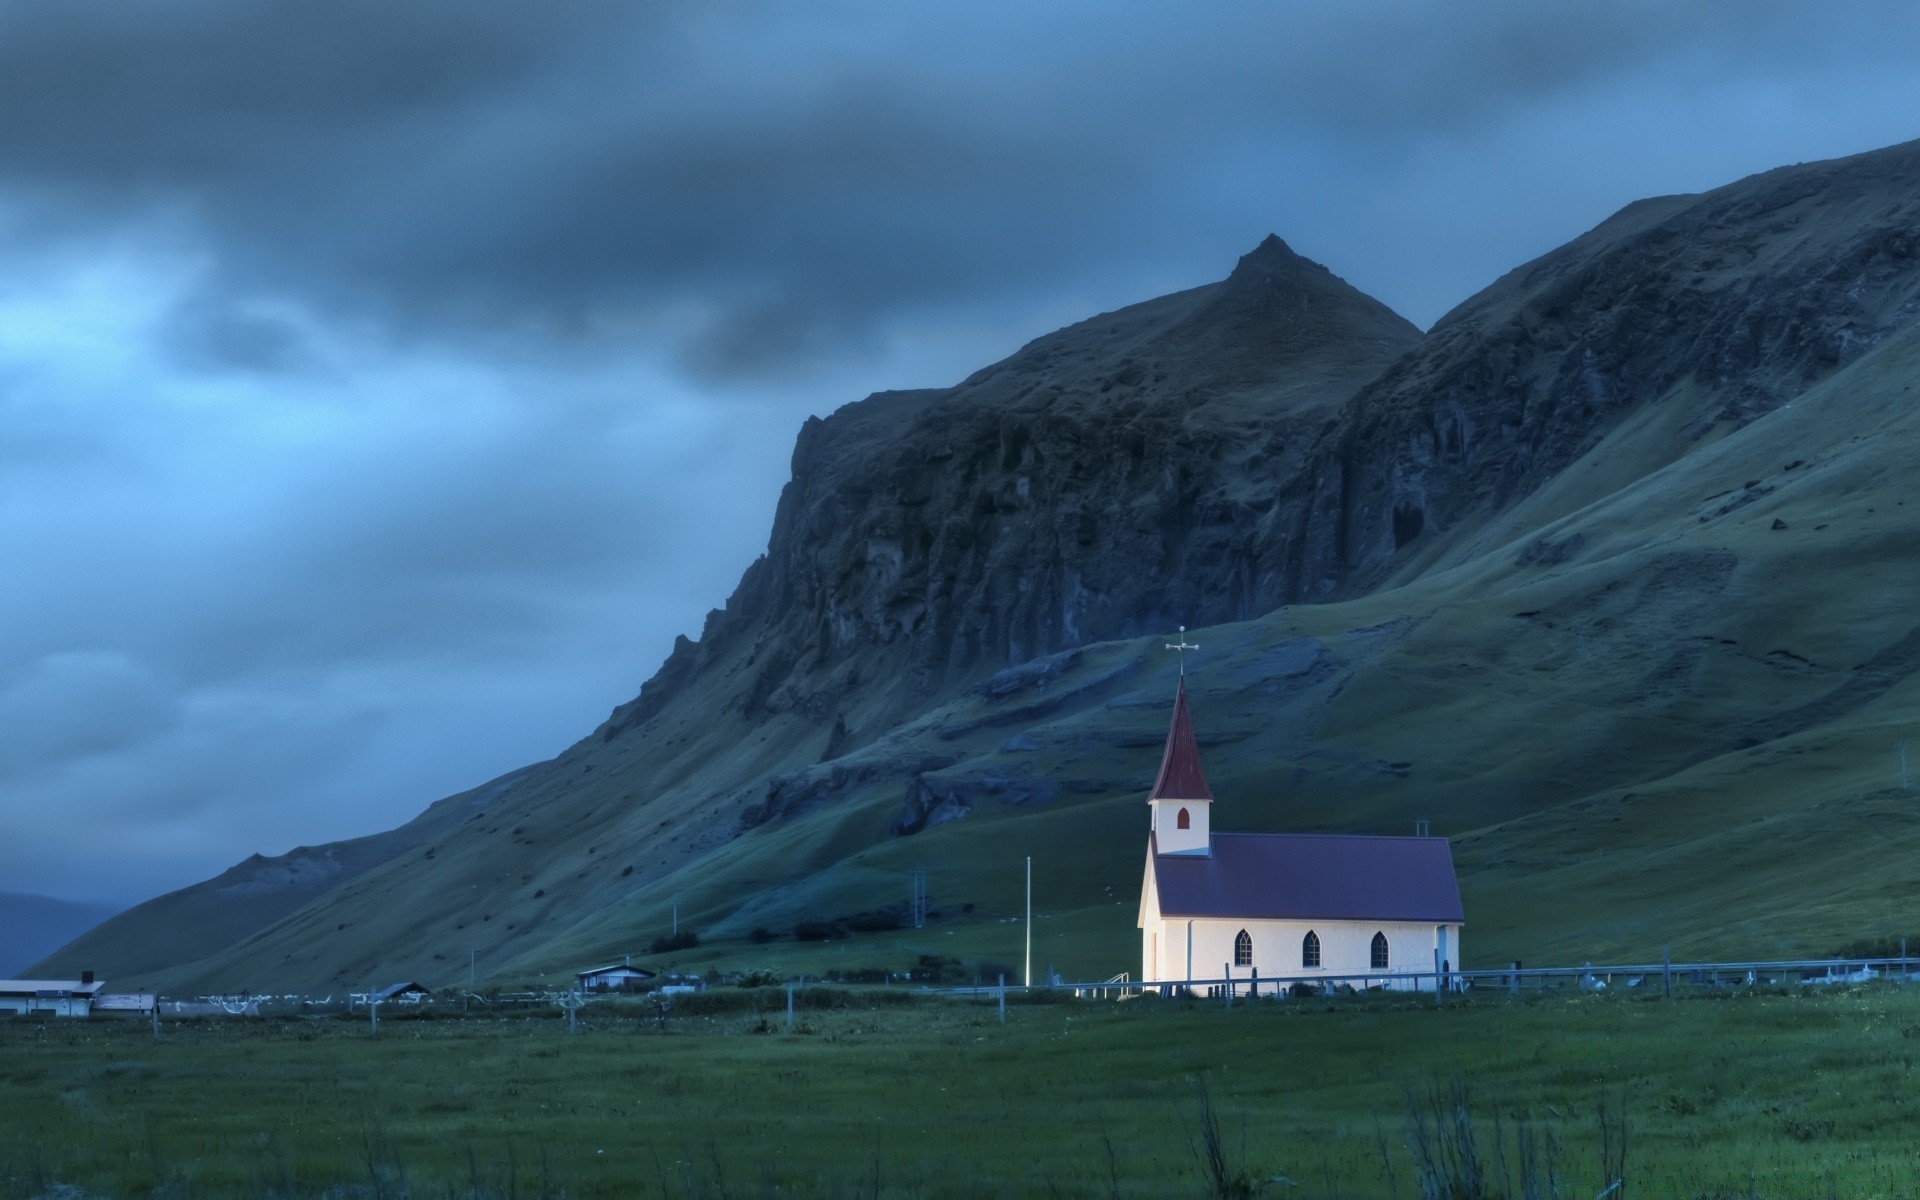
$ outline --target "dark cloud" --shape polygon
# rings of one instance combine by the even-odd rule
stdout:
[[[246,4],[237,0],[178,0],[113,10],[41,0],[0,9],[0,181],[70,221],[79,212],[184,211],[222,270],[243,281],[480,335],[530,322],[559,334],[613,327],[681,338],[688,363],[704,373],[761,375],[873,347],[878,325],[906,314],[1001,302],[1106,260],[1224,262],[1285,215],[1270,186],[1251,190],[1236,204],[1201,195],[1221,155],[1302,152],[1303,143],[1338,141],[1336,171],[1370,155],[1392,159],[1608,83],[1819,73],[1832,55],[1891,54],[1920,31],[1912,6],[1755,0],[1734,5],[1576,0],[1552,6],[1508,0],[1413,8],[1383,1],[1221,5],[1197,13],[1149,5],[976,6],[940,11],[811,5],[804,18],[751,5],[487,2]],[[245,359],[263,348],[258,329],[213,327]]]

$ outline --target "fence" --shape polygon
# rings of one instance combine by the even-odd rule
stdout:
[[[1885,979],[1904,985],[1915,976],[1920,956],[1900,955],[1817,959],[1632,963],[1528,968],[1517,962],[1501,969],[1405,971],[1380,971],[1260,976],[1257,971],[1173,980],[1133,980],[1126,972],[1100,981],[1023,984],[1004,981],[954,986],[917,985],[913,990],[922,995],[997,1000],[1003,1015],[1008,995],[1067,994],[1086,1000],[1124,1000],[1145,997],[1204,997],[1231,1005],[1237,1000],[1276,1000],[1295,995],[1333,995],[1396,992],[1430,993],[1440,1003],[1449,995],[1543,992],[1555,990],[1658,989],[1665,996],[1687,989],[1854,983]],[[663,989],[645,993],[581,993],[571,990],[532,991],[489,995],[462,993],[454,999],[384,999],[365,993],[343,993],[319,998],[296,995],[205,996],[183,1001],[145,994],[113,998],[93,1010],[101,1015],[143,1016],[157,1024],[161,1018],[285,1017],[364,1014],[376,1029],[381,1011],[428,1009],[443,1013],[457,1005],[463,1014],[566,1011],[570,1018],[583,1006],[609,1000],[651,998],[664,1005],[675,999]],[[792,1022],[794,989],[844,986],[808,979],[786,984],[788,1020]]]
[[[1504,969],[1397,971],[1260,976],[1256,970],[1240,975],[1129,982],[1124,976],[1096,982],[1006,987],[1014,993],[1063,988],[1082,998],[1129,998],[1145,994],[1238,998],[1269,998],[1305,992],[1312,994],[1377,991],[1421,991],[1438,995],[1489,990],[1513,993],[1559,987],[1595,990],[1657,986],[1667,996],[1676,987],[1778,986],[1784,984],[1832,984],[1888,978],[1903,984],[1913,976],[1920,957],[1894,956],[1784,960],[1637,963],[1528,968],[1517,962]],[[946,989],[951,995],[992,995],[995,986]]]

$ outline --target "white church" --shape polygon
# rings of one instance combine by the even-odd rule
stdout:
[[[1259,979],[1263,993],[1283,981],[1323,981],[1328,984],[1430,991],[1459,964],[1463,911],[1448,843],[1444,838],[1309,834],[1216,833],[1211,828],[1212,795],[1202,769],[1183,681],[1176,698],[1160,770],[1148,799],[1151,823],[1139,915],[1143,957],[1141,983],[1228,979],[1242,995]]]

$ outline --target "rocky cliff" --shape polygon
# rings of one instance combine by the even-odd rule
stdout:
[[[894,647],[919,696],[936,697],[958,680],[1074,646],[1174,627],[1244,619],[1290,600],[1297,589],[1285,549],[1303,540],[1302,511],[1284,511],[1273,501],[1297,476],[1345,400],[1421,337],[1405,320],[1269,236],[1222,282],[1099,316],[1039,339],[952,389],[876,395],[802,427],[767,551],[696,643],[683,642],[637,703],[616,715],[605,735],[629,728],[718,658],[749,642],[757,665],[736,700],[742,713],[799,710],[831,722],[857,682],[833,671],[855,647]]]
[[[1340,512],[1312,528],[1338,531],[1330,541],[1309,547],[1301,592],[1326,596],[1355,578],[1373,582],[1417,539],[1472,529],[1548,485],[1646,405],[1663,405],[1658,434],[1636,449],[1632,469],[1645,474],[1773,410],[1866,353],[1920,312],[1920,141],[1841,161],[1778,169],[1705,194],[1640,201],[1566,246],[1515,270],[1441,319],[1422,345],[1359,393],[1297,487],[1303,501]]]

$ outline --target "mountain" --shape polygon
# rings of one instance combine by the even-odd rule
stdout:
[[[114,914],[117,910],[112,906],[71,902],[32,894],[0,892],[0,974],[22,977],[26,967],[73,940],[78,935]]]
[[[274,858],[256,854],[214,878],[147,901],[94,928],[99,918],[42,945],[30,959],[60,950],[49,965],[68,970],[74,964],[109,963],[116,974],[138,978],[220,952],[292,914],[344,882],[413,850],[476,814],[535,767],[511,773],[480,787],[436,802],[415,819],[391,831],[317,847],[300,847]]]
[[[218,948],[150,975],[161,986],[333,986],[404,974],[451,980],[472,949],[493,976],[551,974],[608,954],[643,950],[674,912],[706,939],[693,961],[901,965],[917,953],[1012,958],[1023,858],[1036,857],[1040,960],[1101,978],[1136,964],[1132,911],[1144,825],[1139,809],[1174,691],[1165,634],[1192,625],[1189,688],[1221,828],[1397,830],[1420,818],[1455,839],[1467,907],[1466,960],[1655,953],[1661,943],[1731,954],[1818,950],[1897,929],[1916,833],[1890,764],[1920,705],[1920,628],[1905,613],[1920,572],[1903,479],[1920,439],[1910,404],[1920,375],[1920,142],[1848,159],[1780,169],[1703,194],[1642,201],[1473,296],[1423,336],[1382,307],[1269,238],[1220,283],[1109,313],[1047,336],[950,389],[877,395],[803,428],[765,557],[632,701],[569,751],[516,777],[477,812]],[[939,919],[929,928],[802,945],[783,936],[798,924],[867,930],[891,921],[914,869],[926,869]],[[149,919],[129,913],[101,931],[132,941],[159,936]]]

